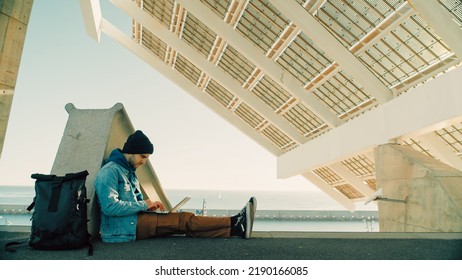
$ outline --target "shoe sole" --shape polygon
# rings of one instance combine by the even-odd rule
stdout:
[[[257,199],[255,197],[251,197],[249,200],[250,203],[252,203],[253,207],[254,210],[252,214],[255,215],[255,214],[257,207]]]
[[[246,205],[246,222],[245,239],[249,239],[251,234],[252,227],[253,221],[253,216],[251,212],[250,202],[249,201]]]
[[[252,234],[253,230],[253,224],[255,220],[255,214],[257,211],[257,198],[253,196],[249,199],[250,204],[251,202],[252,204],[252,225],[250,227],[250,234]]]

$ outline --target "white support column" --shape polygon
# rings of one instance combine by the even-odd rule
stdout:
[[[203,92],[200,88],[191,86],[191,82],[184,77],[180,75],[169,66],[134,41],[129,38],[125,34],[110,23],[103,19],[102,22],[102,31],[128,49],[151,66],[157,71],[167,78],[173,81],[181,88],[213,111],[253,140],[257,143],[276,156],[281,154],[281,151],[267,139],[253,129],[242,121],[239,120],[231,111],[227,110],[211,97]]]
[[[228,25],[207,7],[199,1],[191,1],[177,0],[182,6],[216,33],[218,34],[237,50],[241,53],[265,73],[278,83],[294,96],[301,100],[305,106],[318,116],[327,124],[333,128],[344,122],[336,116],[312,94],[304,89],[300,83],[288,73],[279,67],[275,62],[268,58],[250,42],[234,30],[233,26]]]
[[[384,104],[352,120],[345,124],[322,135],[284,154],[278,158],[278,178],[285,178],[305,173],[317,166],[327,165],[338,160],[369,150],[379,144],[387,144],[389,140],[404,136],[408,137],[412,136],[417,137],[421,134],[430,132],[444,127],[451,123],[462,121],[462,96],[460,92],[460,81],[462,77],[462,67],[459,67]]]
[[[322,180],[320,179],[311,172],[307,172],[301,175],[319,188],[329,196],[339,203],[340,205],[344,206],[347,210],[351,211],[355,211],[355,206],[353,202],[345,196],[339,192],[335,190],[332,186],[326,183]]]
[[[112,0],[113,3],[132,17],[146,28],[152,32],[159,38],[178,52],[180,53],[192,63],[196,65],[200,65],[201,69],[216,80],[228,90],[236,95],[254,110],[269,120],[274,125],[299,144],[307,141],[307,139],[301,135],[301,133],[283,117],[274,113],[268,105],[254,95],[245,90],[237,84],[235,80],[230,77],[225,71],[217,67],[201,55],[195,50],[168,30],[163,27],[159,22],[153,20],[151,16],[131,2],[126,0]]]
[[[407,0],[414,8],[425,20],[429,25],[443,40],[457,56],[459,61],[462,59],[462,30],[454,20],[453,15],[449,12],[436,1],[420,0]]]
[[[370,197],[374,195],[374,191],[365,184],[362,180],[357,177],[348,169],[340,162],[338,162],[331,165],[329,165],[329,168],[335,172],[345,180],[352,186],[366,197]]]
[[[86,28],[87,34],[94,38],[98,42],[100,42],[101,30],[101,22],[102,18],[100,4],[100,0],[80,0],[80,5],[84,19],[84,23]]]
[[[364,65],[347,49],[335,38],[307,11],[294,1],[278,0],[268,0],[273,5],[293,22],[298,27],[314,41],[322,49],[342,67],[351,76],[362,84],[366,92],[375,97],[378,102],[382,104],[393,98],[392,92]]]
[[[422,141],[425,146],[429,148],[432,154],[439,158],[442,162],[460,170],[462,170],[462,160],[450,149],[448,145],[433,132],[424,135],[418,136],[418,139]]]

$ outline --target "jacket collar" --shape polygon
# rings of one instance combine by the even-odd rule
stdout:
[[[125,169],[130,173],[135,173],[136,169],[131,166],[125,157],[120,149],[114,149],[110,154],[108,162],[112,162],[111,161],[116,163]]]

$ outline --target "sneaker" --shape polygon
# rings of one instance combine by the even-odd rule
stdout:
[[[236,221],[233,226],[238,233],[237,235],[242,238],[246,239],[250,238],[251,228],[252,226],[253,216],[251,215],[253,206],[249,201],[244,208],[238,213],[236,217]]]

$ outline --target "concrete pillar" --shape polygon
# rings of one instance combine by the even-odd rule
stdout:
[[[13,99],[13,95],[16,84],[20,62],[28,24],[33,3],[33,0],[0,0],[0,158],[2,153],[7,127],[10,112]]]
[[[462,232],[462,171],[454,168],[409,147],[393,144],[380,145],[375,150],[376,177],[378,189],[382,188],[382,196],[378,201],[380,232]]]
[[[88,209],[90,218],[89,231],[94,236],[98,236],[99,222],[99,208],[95,196],[94,185],[94,181],[96,174],[107,159],[112,150],[116,148],[122,148],[128,136],[134,132],[135,130],[122,104],[119,103],[108,109],[78,109],[72,104],[67,104],[65,108],[69,114],[69,117],[63,135],[51,172],[52,174],[61,175],[79,172],[85,170],[89,172],[86,183],[90,204]],[[146,164],[137,169],[137,173],[142,189],[143,194],[150,199],[162,201],[166,208],[170,209],[171,205],[166,196],[149,160]]]

